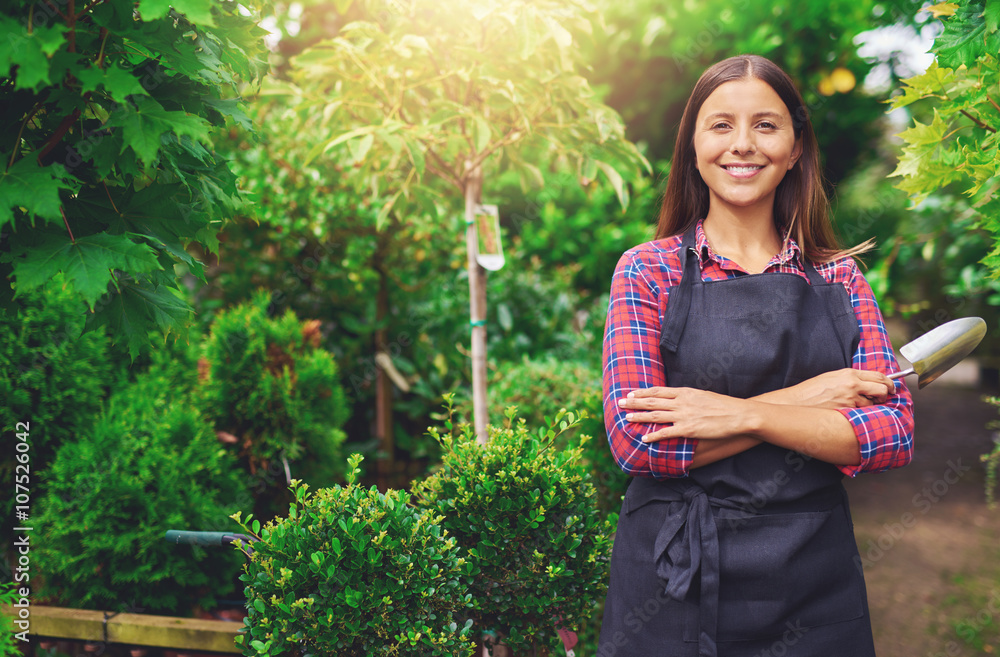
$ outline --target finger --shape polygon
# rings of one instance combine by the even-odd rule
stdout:
[[[638,412],[628,413],[625,415],[625,419],[630,422],[639,423],[666,423],[671,421],[671,417],[668,413],[660,411],[653,412]]]
[[[861,380],[867,382],[880,384],[884,386],[887,394],[893,392],[895,389],[895,382],[882,372],[873,370],[856,370],[859,372]]]
[[[634,390],[628,393],[627,398],[639,398],[660,397],[670,395],[672,389],[667,387],[654,386],[654,387],[643,388]]]
[[[674,432],[670,431],[671,426],[645,435],[641,437],[642,442],[649,443],[658,442],[672,437]]]
[[[619,406],[626,409],[645,410],[649,411],[654,410],[671,410],[673,402],[672,398],[655,397],[635,398],[630,398],[626,397],[619,400]]]

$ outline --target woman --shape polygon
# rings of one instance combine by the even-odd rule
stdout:
[[[905,466],[912,453],[912,403],[908,390],[885,375],[898,369],[872,291],[850,256],[870,246],[838,250],[829,220],[816,143],[804,103],[789,77],[770,61],[755,55],[725,59],[706,71],[695,86],[682,118],[655,240],[624,253],[614,275],[604,346],[604,407],[611,449],[623,469],[634,477],[625,496],[617,530],[599,657],[754,655],[874,656],[866,594],[842,476]]]

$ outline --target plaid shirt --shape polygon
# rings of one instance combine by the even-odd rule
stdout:
[[[687,476],[697,439],[669,439],[646,444],[640,438],[666,425],[628,422],[617,401],[631,390],[666,385],[666,377],[660,353],[659,339],[670,287],[680,283],[684,268],[680,255],[681,235],[638,245],[622,255],[614,274],[603,346],[604,371],[603,385],[605,421],[611,450],[623,471],[633,476],[664,478]],[[860,444],[861,464],[838,468],[852,478],[862,472],[878,472],[905,465],[911,460],[913,423],[911,394],[900,379],[895,392],[884,404],[860,408],[838,409],[851,422]],[[829,282],[841,282],[847,290],[858,320],[861,338],[851,366],[888,373],[899,371],[873,292],[852,257],[816,266],[818,273]],[[713,252],[699,223],[695,234],[704,280],[728,279],[746,273],[738,264]],[[769,262],[764,272],[794,273],[807,278],[797,244],[789,239],[782,251]]]

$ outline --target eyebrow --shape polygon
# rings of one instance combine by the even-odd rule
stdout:
[[[783,118],[780,113],[771,111],[762,111],[751,115],[754,120],[762,118],[770,118],[779,119]],[[721,118],[732,120],[736,117],[733,113],[725,112],[716,112],[706,117],[706,120]]]

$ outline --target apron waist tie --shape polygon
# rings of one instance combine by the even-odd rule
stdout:
[[[699,657],[717,657],[716,640],[719,604],[720,560],[718,536],[712,507],[746,510],[736,504],[724,499],[710,498],[704,489],[689,480],[678,480],[674,487],[659,489],[657,496],[660,500],[684,504],[682,513],[669,513],[656,537],[653,556],[657,573],[666,583],[665,594],[675,600],[683,602],[696,574],[700,569]]]

